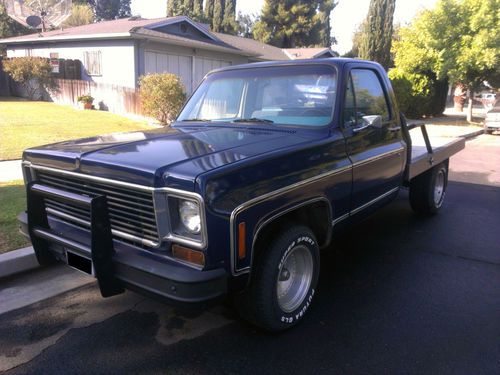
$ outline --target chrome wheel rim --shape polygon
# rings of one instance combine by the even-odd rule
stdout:
[[[279,269],[276,288],[277,290],[277,298],[279,307],[285,312],[289,313],[295,310],[302,304],[308,293],[312,281],[314,268],[312,255],[308,248],[302,245],[300,245],[291,249],[284,259],[281,263]]]
[[[444,195],[445,185],[445,174],[443,170],[440,170],[437,175],[436,177],[434,189],[434,201],[435,205],[439,207],[442,203]]]

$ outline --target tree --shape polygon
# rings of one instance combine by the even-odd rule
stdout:
[[[235,8],[236,4],[235,0],[226,0],[225,2],[223,18],[222,24],[222,28],[223,32],[232,35],[236,35],[238,31],[238,24],[236,20],[235,12]]]
[[[63,26],[66,27],[73,27],[92,23],[94,19],[94,15],[91,6],[87,4],[78,4],[74,3],[72,7],[71,15],[64,21]]]
[[[167,17],[170,17],[178,15],[180,0],[167,0]]]
[[[212,20],[211,25],[212,30],[216,32],[221,32],[223,31],[223,27],[224,7],[225,3],[224,0],[214,0],[214,8]]]
[[[120,0],[120,5],[118,13],[118,18],[126,18],[131,17],[131,0]]]
[[[214,0],[206,0],[204,12],[207,19],[210,20],[210,24],[213,18],[214,12]]]
[[[259,21],[255,24],[253,31],[254,38],[260,41],[282,48],[291,48],[312,46],[321,44],[319,30],[321,30],[321,21],[317,14],[319,3],[318,1],[311,1],[299,0],[295,1],[285,0],[266,0],[263,7]]]
[[[88,3],[92,6],[94,13],[95,18],[97,21],[118,19],[119,18],[126,18],[131,16],[131,12],[130,5],[131,0],[89,0]]]
[[[355,58],[359,57],[359,52],[360,46],[362,42],[363,35],[366,25],[365,27],[365,22],[362,22],[356,29],[353,34],[352,39],[352,45],[351,50],[344,55],[344,57]]]
[[[167,5],[167,17],[180,16],[186,16],[195,21],[202,23],[206,23],[207,19],[204,14],[201,0],[168,0]]]
[[[391,48],[393,29],[393,17],[395,9],[395,4],[396,0],[371,0],[368,14],[364,25],[361,42],[359,48],[359,57],[361,58],[378,62],[387,69],[391,66]]]
[[[4,60],[3,67],[6,73],[16,82],[23,86],[30,100],[34,100],[38,98],[43,98],[43,90],[48,89],[55,89],[57,86],[52,76],[52,67],[48,59],[37,57],[19,57]]]
[[[31,30],[25,27],[19,23],[15,21],[7,15],[5,6],[0,2],[0,38],[7,38],[15,36],[22,35],[32,32]]]
[[[324,47],[329,47],[336,42],[331,36],[331,32],[330,15],[332,11],[338,4],[333,0],[325,0],[319,2],[319,9],[317,15],[319,22],[320,28],[319,33],[320,45]]]
[[[248,38],[252,38],[252,31],[254,27],[257,18],[254,14],[248,15],[250,14],[243,14],[240,12],[238,12],[237,22],[238,24],[238,35],[242,37]]]
[[[427,74],[431,72],[440,80],[448,79],[453,84],[464,84],[471,92],[469,103],[468,120],[472,120],[472,99],[474,91],[485,81],[497,88],[500,83],[500,31],[499,25],[500,2],[496,0],[439,0],[435,8],[421,12],[414,20],[410,26],[402,27],[399,34],[400,40],[394,42],[395,66],[407,72]]]

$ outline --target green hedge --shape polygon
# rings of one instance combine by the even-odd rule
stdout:
[[[389,76],[399,105],[399,109],[409,118],[417,118],[425,116],[433,116],[442,114],[445,108],[447,92],[447,81],[439,81],[431,74],[410,73],[398,68],[394,68],[389,71]]]

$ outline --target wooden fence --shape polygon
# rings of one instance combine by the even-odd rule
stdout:
[[[57,79],[58,89],[48,93],[51,100],[61,104],[78,105],[77,96],[89,94],[94,98],[94,105],[96,109],[109,111],[114,113],[123,114],[127,114],[142,115],[142,110],[138,91],[136,89],[113,85],[80,80],[75,80]]]

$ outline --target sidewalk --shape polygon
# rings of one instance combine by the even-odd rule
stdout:
[[[6,182],[16,180],[22,180],[23,176],[21,166],[21,160],[13,160],[11,161],[0,161],[0,182]]]

